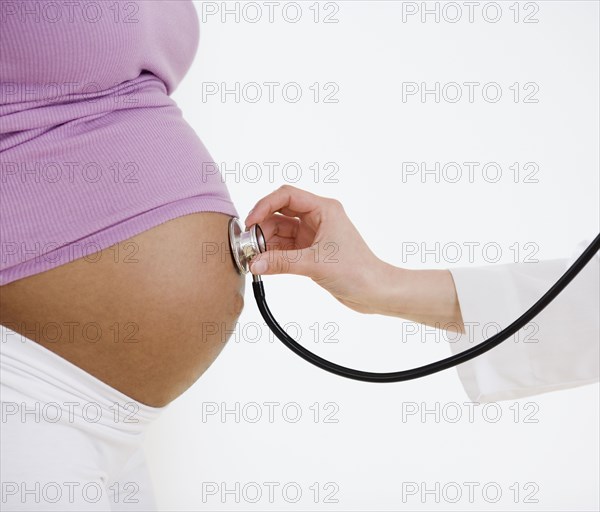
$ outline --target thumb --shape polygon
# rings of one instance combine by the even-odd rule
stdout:
[[[310,276],[311,268],[309,260],[302,250],[283,251],[277,250],[270,250],[255,257],[251,263],[250,269],[253,274],[264,275],[287,274],[292,274]]]

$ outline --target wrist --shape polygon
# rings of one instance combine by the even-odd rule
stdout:
[[[408,283],[412,281],[411,270],[396,267],[385,262],[381,261],[379,265],[373,285],[374,289],[373,294],[373,313],[391,316],[404,317],[409,314],[410,305],[411,305]]]
[[[383,262],[378,279],[374,282],[377,289],[376,313],[397,317],[447,330],[462,332],[464,328],[459,302],[451,273],[447,270],[412,270],[395,267]]]

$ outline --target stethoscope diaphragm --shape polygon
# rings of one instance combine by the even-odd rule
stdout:
[[[266,244],[263,232],[258,224],[253,225],[248,231],[245,231],[239,219],[234,217],[229,220],[229,240],[233,258],[239,273],[248,274],[251,260],[259,254],[266,251]]]

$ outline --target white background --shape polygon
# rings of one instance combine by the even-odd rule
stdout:
[[[258,199],[286,182],[280,170],[285,163],[298,162],[303,173],[295,185],[339,200],[378,256],[401,267],[428,268],[493,264],[480,250],[470,259],[464,243],[496,243],[502,250],[500,264],[524,260],[509,248],[535,244],[537,259],[568,257],[579,241],[593,238],[599,229],[599,5],[596,1],[520,3],[520,22],[515,22],[515,2],[499,2],[502,18],[495,23],[485,20],[481,1],[469,23],[467,4],[458,2],[463,18],[451,24],[458,11],[446,6],[437,23],[432,15],[403,17],[410,3],[395,1],[351,1],[319,6],[320,22],[314,22],[314,2],[301,2],[302,19],[292,24],[281,15],[285,1],[274,7],[273,23],[268,20],[268,6],[261,2],[263,20],[250,24],[256,9],[221,20],[222,3],[204,2],[220,12],[201,21],[201,44],[191,71],[173,96],[221,168],[240,169],[226,174],[227,185],[242,219]],[[467,397],[454,369],[411,383],[375,385],[344,380],[311,367],[270,337],[263,325],[256,343],[249,342],[262,324],[249,284],[239,330],[210,369],[192,388],[170,406],[148,434],[147,448],[160,510],[598,510],[598,384],[495,405],[493,410],[476,406],[472,422],[468,416]],[[309,280],[288,276],[264,278],[271,306],[281,323],[297,322],[307,347],[343,364],[375,371],[398,370],[448,356],[450,350],[442,337],[402,341],[403,322],[398,319],[359,315],[345,309]],[[402,99],[402,83],[499,83],[503,96],[496,104],[486,100],[477,86],[473,103],[465,96],[455,103],[417,95]],[[273,103],[266,98],[251,104],[255,88],[236,102],[233,95],[203,97],[203,83],[220,87],[270,82],[300,84],[304,96],[297,104],[283,98],[278,86]],[[479,172],[453,183],[402,176],[403,162],[441,162],[480,162]],[[432,249],[437,242],[465,247],[463,257],[451,262],[425,255],[403,256],[403,243],[425,244]],[[511,164],[533,162],[539,167],[534,183],[514,182]],[[311,164],[333,162],[339,167],[334,183],[315,182]],[[314,102],[311,84],[337,83],[336,103]],[[536,83],[535,103],[515,102],[511,84]],[[271,181],[263,164],[263,177],[240,172],[249,163],[280,162]],[[492,184],[482,177],[481,166],[496,161],[502,169],[502,179]],[[403,412],[409,403],[439,411],[441,416],[406,416]],[[238,402],[241,414],[220,415],[221,408],[235,409]],[[416,495],[405,495],[408,481],[419,487]],[[335,327],[337,343],[322,343]],[[273,422],[269,422],[267,402],[275,402]],[[260,404],[263,418],[253,423],[257,410],[251,403]],[[464,416],[453,424],[456,408],[457,403]],[[226,7],[241,10],[244,4],[229,1]],[[444,3],[426,2],[426,7],[444,9]],[[264,482],[275,482],[273,500]],[[200,18],[211,11],[197,3]],[[486,13],[489,20],[497,15],[493,5]],[[492,504],[497,488],[503,492],[500,500]],[[326,13],[339,23],[321,22]],[[263,495],[253,505],[257,485]],[[475,486],[472,500],[465,481]],[[299,487],[302,499],[291,504]],[[300,409],[302,416],[295,424],[292,417]],[[205,414],[214,404],[220,413]],[[454,505],[457,485],[463,492]],[[439,493],[423,494],[439,485]],[[321,414],[315,423],[315,402]],[[329,412],[336,423],[323,420]]]

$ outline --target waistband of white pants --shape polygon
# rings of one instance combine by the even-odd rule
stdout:
[[[33,417],[40,414],[46,416],[46,420],[58,417],[65,418],[82,417],[88,422],[114,427],[132,433],[140,432],[168,407],[152,407],[137,401],[107,384],[60,356],[31,340],[0,325],[0,382],[3,422],[6,417],[17,415]]]

